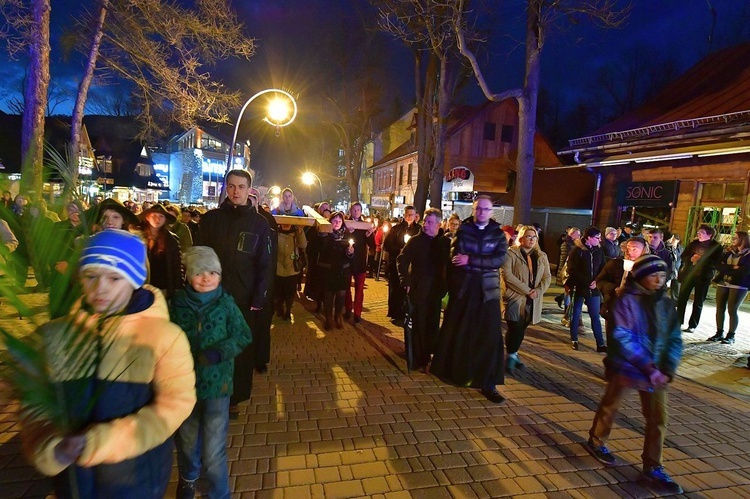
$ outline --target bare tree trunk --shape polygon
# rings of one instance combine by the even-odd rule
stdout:
[[[104,24],[109,4],[109,0],[101,0],[100,9],[89,52],[84,74],[79,85],[71,121],[71,135],[69,157],[69,165],[71,173],[72,185],[66,186],[66,190],[76,188],[78,179],[80,146],[81,138],[82,123],[86,101],[93,77],[97,61],[103,33]]]
[[[414,197],[414,205],[417,213],[423,213],[430,188],[431,176],[434,154],[433,117],[434,107],[434,98],[437,82],[438,61],[434,54],[429,54],[423,83],[417,85],[417,91],[421,91],[417,96],[417,129],[416,133],[418,164],[417,186]],[[421,81],[421,74],[419,60],[418,58],[415,66],[416,78]],[[415,57],[419,57],[419,52]]]
[[[441,209],[443,179],[447,133],[447,117],[449,112],[452,90],[450,82],[452,78],[449,74],[448,54],[444,53],[440,60],[440,72],[437,93],[438,98],[437,121],[434,132],[434,161],[430,173],[430,181],[429,198],[431,207]]]
[[[514,225],[521,223],[530,223],[531,202],[535,156],[534,155],[534,141],[536,126],[537,105],[540,76],[540,28],[541,0],[534,0],[529,3],[527,11],[526,48],[526,61],[524,87],[522,97],[518,99],[519,109],[519,135],[517,165],[517,172],[514,201]]]
[[[22,172],[21,191],[30,195],[33,199],[38,200],[42,197],[45,111],[47,103],[47,95],[50,78],[49,68],[50,46],[49,42],[50,30],[50,13],[51,9],[50,0],[34,0],[32,8],[32,25],[31,30],[32,38],[29,49],[29,72],[24,95],[24,112],[22,122],[22,138],[21,142],[22,160]]]

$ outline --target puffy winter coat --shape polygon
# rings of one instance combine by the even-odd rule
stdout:
[[[188,341],[182,330],[170,321],[165,298],[157,288],[147,285],[136,291],[125,315],[113,316],[100,324],[80,308],[80,300],[68,316],[47,323],[39,330],[48,358],[50,375],[69,396],[68,417],[79,420],[87,444],[76,463],[76,473],[80,497],[105,497],[109,498],[152,497],[163,495],[169,480],[172,464],[172,435],[191,412],[196,400],[193,361]],[[26,452],[31,462],[45,475],[59,475],[65,468],[54,458],[54,449],[64,436],[44,421],[26,421],[22,433]],[[69,337],[72,327],[96,328],[96,333],[113,341],[103,354],[94,373],[77,372],[74,359],[80,352],[70,348]],[[58,483],[59,492],[69,494],[71,483]],[[66,481],[69,475],[63,472],[59,479]]]
[[[483,301],[499,300],[501,296],[500,287],[500,268],[504,263],[508,247],[506,237],[499,224],[491,219],[486,227],[481,229],[474,224],[472,216],[463,221],[453,240],[451,250],[451,258],[459,254],[468,255],[468,264],[461,266],[452,266],[449,272],[449,287],[451,293],[458,292],[458,296],[462,296],[466,286],[473,281],[472,277],[481,276],[483,295]]]

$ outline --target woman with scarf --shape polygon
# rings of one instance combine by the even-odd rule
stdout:
[[[738,311],[750,288],[750,238],[746,231],[737,231],[733,237],[731,247],[723,255],[721,262],[717,267],[718,274],[715,280],[718,286],[716,290],[716,317],[717,331],[715,335],[707,339],[707,341],[720,341],[724,344],[733,344],[735,340],[735,334],[738,324]],[[726,338],[723,334],[725,315],[728,307],[729,313],[729,328]]]
[[[517,244],[510,248],[502,268],[502,275],[505,286],[503,295],[505,318],[508,328],[505,339],[507,352],[506,363],[506,371],[510,373],[517,369],[521,369],[525,366],[518,358],[518,351],[524,338],[525,331],[529,324],[540,323],[543,303],[543,295],[551,283],[551,273],[547,255],[539,249],[537,230],[531,226],[522,226],[518,232]]]
[[[324,310],[325,316],[324,329],[329,331],[334,323],[338,330],[343,328],[342,312],[343,312],[347,289],[351,279],[351,261],[354,253],[353,240],[346,239],[348,232],[344,224],[344,213],[339,211],[332,214],[329,220],[332,230],[330,234],[319,233],[320,238],[319,242],[318,269],[321,274]]]

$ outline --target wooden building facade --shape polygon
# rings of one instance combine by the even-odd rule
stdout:
[[[736,230],[747,230],[748,193],[750,189],[750,44],[744,44],[715,53],[705,58],[657,95],[652,101],[601,129],[591,136],[572,140],[560,155],[596,177],[598,182],[595,198],[594,221],[601,225],[622,225],[626,223],[649,227],[654,226],[665,228],[689,240],[693,238],[698,226],[705,223],[717,229],[719,242],[727,243]]]

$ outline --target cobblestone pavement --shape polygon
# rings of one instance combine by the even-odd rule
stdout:
[[[609,443],[620,460],[619,466],[604,468],[582,448],[602,391],[602,355],[594,352],[592,334],[581,336],[582,350],[572,351],[567,333],[560,324],[561,313],[548,292],[543,323],[529,330],[520,354],[527,367],[500,388],[508,400],[500,405],[491,404],[475,390],[451,387],[426,374],[407,374],[403,357],[403,332],[386,319],[387,299],[386,282],[367,279],[366,308],[361,325],[323,332],[320,321],[299,302],[294,305],[292,323],[274,321],[272,359],[267,375],[256,375],[251,402],[242,405],[240,419],[230,425],[229,447],[231,482],[235,497],[352,497],[365,496],[395,498],[492,497],[654,497],[662,494],[639,476],[643,426],[637,394],[625,398]],[[704,307],[703,323],[696,333],[686,336],[685,358],[679,376],[670,388],[670,422],[665,449],[665,466],[691,497],[750,497],[750,458],[746,457],[750,434],[743,415],[750,410],[750,371],[744,367],[750,344],[748,315],[744,311],[736,345],[715,345],[702,341],[714,333],[713,302]],[[21,458],[15,405],[8,398],[7,387],[0,386],[0,497],[43,497],[50,492],[49,482],[34,472]],[[23,331],[32,328],[4,303],[0,307],[0,326]],[[23,298],[36,311],[44,310],[45,296],[30,293]]]

